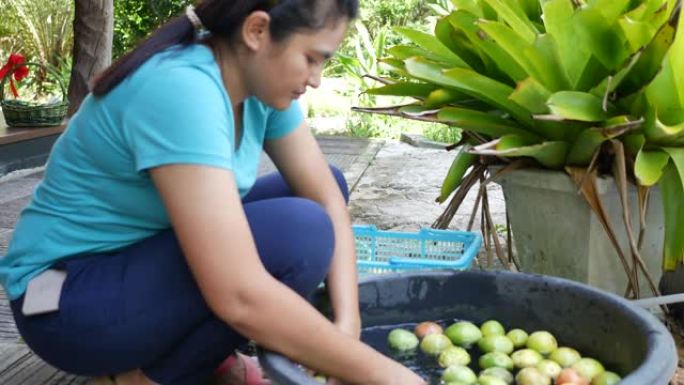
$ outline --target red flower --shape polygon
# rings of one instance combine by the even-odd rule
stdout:
[[[10,70],[14,76],[13,80],[10,76],[10,88],[15,98],[18,97],[18,93],[14,83],[14,79],[20,81],[28,75],[29,71],[28,67],[24,65],[25,59],[23,55],[19,54],[11,54],[7,62],[0,70],[0,80],[5,78],[6,76],[11,75]]]

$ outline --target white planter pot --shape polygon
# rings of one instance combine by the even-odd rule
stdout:
[[[569,176],[564,173],[544,170],[516,170],[501,177],[497,182],[502,186],[510,219],[514,242],[523,271],[563,277],[582,282],[623,296],[628,282],[621,262],[603,227]],[[649,197],[645,238],[641,250],[641,255],[657,285],[661,275],[664,226],[662,203],[659,189],[653,188]],[[599,193],[622,248],[631,264],[628,239],[622,215],[622,207],[613,178],[601,178],[597,183]],[[638,206],[635,187],[631,185],[628,194],[633,229],[636,238],[639,229]],[[640,275],[640,293],[644,296],[652,296],[645,277]]]

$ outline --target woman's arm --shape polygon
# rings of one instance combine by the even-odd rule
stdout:
[[[232,173],[228,170],[194,165],[169,165],[151,169],[150,173],[170,216],[171,222],[192,272],[204,297],[212,311],[238,332],[265,347],[281,353],[309,367],[354,384],[425,384],[414,373],[337,329],[295,292],[269,275],[259,259]]]
[[[360,316],[358,306],[358,289],[354,238],[351,229],[351,221],[344,198],[316,141],[305,122],[292,133],[280,139],[267,142],[266,147],[267,152],[296,195],[313,200],[322,205],[330,217],[334,228],[335,248],[330,271],[327,280],[327,284],[333,310],[335,323],[342,331],[356,338],[360,337]]]

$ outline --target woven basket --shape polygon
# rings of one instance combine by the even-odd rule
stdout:
[[[0,102],[6,123],[11,127],[42,127],[57,126],[62,124],[67,113],[69,103],[66,99],[66,90],[63,83],[55,71],[41,64],[35,63],[26,63],[15,66],[0,82]],[[4,93],[4,88],[6,80],[10,77],[17,68],[22,66],[37,66],[45,69],[56,78],[60,86],[62,93],[62,98],[61,102],[48,104],[41,104],[33,102],[14,100],[5,100]]]

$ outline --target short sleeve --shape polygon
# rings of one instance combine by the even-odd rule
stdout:
[[[141,87],[130,99],[123,115],[124,134],[132,150],[137,172],[158,166],[169,164],[200,164],[222,168],[232,169],[233,153],[233,124],[232,113],[228,107],[225,93],[209,74],[197,68],[186,66],[165,69],[146,78],[130,79],[141,81]]]
[[[294,100],[287,109],[283,110],[270,109],[270,111],[267,122],[265,137],[266,140],[278,139],[288,134],[293,131],[303,123],[304,119],[301,107],[298,101]]]

